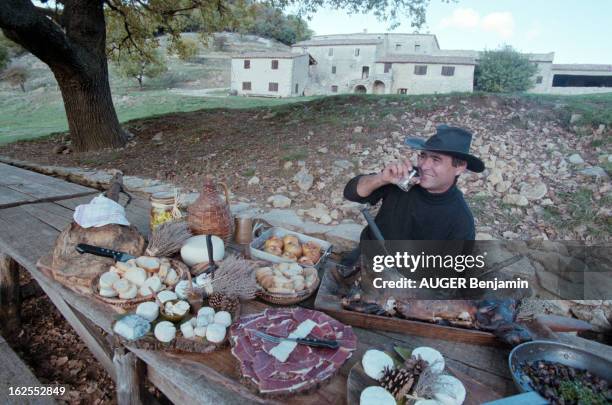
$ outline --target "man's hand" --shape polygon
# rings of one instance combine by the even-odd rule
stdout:
[[[388,165],[384,168],[380,174],[383,181],[387,184],[391,183],[396,184],[409,175],[413,168],[411,162],[407,160],[403,161],[399,161]]]
[[[367,197],[375,190],[388,184],[396,184],[404,178],[412,171],[413,167],[409,160],[393,163],[388,165],[378,174],[361,177],[357,185],[357,194],[362,197]]]

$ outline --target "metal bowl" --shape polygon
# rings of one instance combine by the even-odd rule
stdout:
[[[543,360],[558,363],[578,369],[586,370],[595,375],[608,381],[612,381],[612,361],[595,355],[584,350],[570,345],[549,341],[531,341],[516,346],[511,352],[509,356],[509,366],[514,382],[518,389],[522,392],[534,391],[529,377],[522,371],[520,366],[524,363]]]

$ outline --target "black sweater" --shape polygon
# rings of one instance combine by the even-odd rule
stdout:
[[[414,186],[406,193],[394,185],[385,185],[375,190],[367,197],[362,197],[357,194],[357,183],[363,175],[359,175],[349,181],[344,190],[344,197],[352,202],[377,204],[379,200],[383,200],[381,208],[374,219],[386,240],[475,240],[475,229],[473,216],[463,197],[462,192],[454,185],[446,192],[439,194],[430,193],[418,185]],[[366,226],[361,235],[362,240],[373,240],[374,236]]]

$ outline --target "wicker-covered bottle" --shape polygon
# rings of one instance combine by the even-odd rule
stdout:
[[[211,177],[206,177],[202,190],[199,197],[193,204],[188,207],[188,221],[190,229],[194,235],[198,235],[202,234],[209,235],[215,235],[221,238],[226,242],[230,242],[233,232],[233,221],[231,215],[229,201],[229,195],[227,187],[224,183],[218,183],[223,189],[224,193],[224,197],[220,194],[217,186]]]

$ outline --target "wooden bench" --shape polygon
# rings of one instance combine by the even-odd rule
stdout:
[[[11,389],[33,387],[40,387],[41,384],[28,367],[17,355],[11,348],[1,335],[0,337],[0,359],[2,359],[0,367],[0,404],[14,405],[29,404],[54,404],[56,403],[51,397],[41,396],[34,397],[32,396],[11,396]]]

